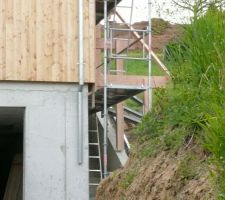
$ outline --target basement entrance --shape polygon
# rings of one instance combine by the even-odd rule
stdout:
[[[0,107],[0,199],[7,200],[22,200],[22,195],[23,173],[23,136],[24,114],[25,108]]]

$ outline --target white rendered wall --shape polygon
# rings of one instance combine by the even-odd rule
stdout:
[[[88,89],[86,85],[84,89],[83,106],[84,124],[83,128],[85,134],[83,139],[84,143],[83,156],[83,165],[78,165],[77,160],[77,151],[78,115],[78,95],[77,97],[78,86],[74,84],[49,84],[0,82],[0,107],[25,107],[24,142],[24,177],[23,200],[88,200],[89,196],[88,181],[88,96]]]

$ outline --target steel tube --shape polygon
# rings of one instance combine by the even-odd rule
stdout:
[[[83,100],[82,102],[83,95],[84,77],[84,44],[83,40],[84,36],[83,28],[84,28],[83,9],[83,0],[79,0],[78,4],[80,5],[78,7],[79,11],[78,10],[79,18],[79,83],[78,102],[78,133],[77,138],[78,143],[77,145],[78,149],[77,151],[78,163],[80,166],[83,162],[83,111],[82,113],[83,107]]]
[[[145,58],[139,57],[141,58],[136,57],[132,57],[122,56],[116,56],[114,55],[109,58],[111,59],[118,59],[131,60],[141,60],[146,61],[151,60],[147,57]]]
[[[107,145],[108,131],[108,124],[107,126],[108,119],[107,102],[107,71],[108,61],[107,63],[108,50],[107,46],[108,40],[108,30],[107,32],[108,26],[108,20],[107,5],[107,1],[109,0],[104,0],[104,150],[103,155],[104,153],[103,166],[103,174],[104,178],[106,178],[108,174],[108,159],[107,155],[108,151],[107,149],[108,143]]]
[[[82,100],[83,93],[79,91],[78,94],[78,145],[77,143],[78,149],[78,163],[80,166],[83,162],[83,118],[82,109],[83,105]]]
[[[136,29],[135,28],[133,29],[119,28],[109,28],[110,30],[119,31],[123,31],[132,32],[136,31],[137,32],[142,32],[140,33],[144,32],[145,33],[149,33],[150,31],[150,30]],[[127,25],[129,26],[128,23]]]
[[[148,46],[149,44],[148,50],[149,48],[148,55],[148,59],[149,57],[148,64],[148,77],[149,75],[148,84],[148,88],[149,86],[148,93],[148,99],[149,97],[148,103],[149,105],[148,110],[151,111],[152,107],[152,88],[151,84],[152,80],[151,82],[152,72],[152,65],[151,58],[152,54],[151,43],[152,42],[151,39],[151,25],[152,27],[151,20],[151,0],[148,0],[148,18],[149,24],[148,28],[149,32],[149,36],[148,38],[149,42]]]
[[[83,43],[84,37],[84,30],[83,32],[84,27],[83,6],[83,0],[79,0],[79,82],[80,86],[83,86],[84,84],[84,41]]]

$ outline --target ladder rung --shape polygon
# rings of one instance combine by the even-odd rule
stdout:
[[[89,145],[98,146],[100,144],[98,143],[89,143]]]
[[[126,54],[112,54],[112,56],[117,57],[117,56],[126,58],[127,57],[129,56]]]
[[[130,6],[116,6],[116,8],[133,8]]]
[[[125,73],[127,71],[123,70],[110,70],[110,72],[121,72]]]
[[[89,130],[89,132],[93,132],[97,133],[97,130]]]
[[[89,170],[89,172],[100,172],[101,174],[101,170]]]
[[[99,186],[99,183],[89,183],[89,186]]]
[[[94,159],[99,159],[101,157],[99,156],[89,156],[89,158]]]
[[[125,41],[129,41],[131,39],[123,38],[111,38],[114,40]]]

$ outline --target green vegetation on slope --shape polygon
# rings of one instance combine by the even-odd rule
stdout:
[[[184,35],[175,43],[171,47],[167,56],[172,67],[171,69],[173,80],[173,84],[164,89],[157,91],[156,96],[158,99],[153,107],[152,112],[147,114],[138,128],[136,132],[141,142],[148,141],[148,145],[139,152],[144,156],[150,156],[161,149],[169,149],[175,152],[180,148],[187,147],[192,142],[202,145],[203,150],[207,150],[211,155],[210,160],[215,167],[211,172],[216,181],[215,181],[218,191],[218,199],[225,199],[225,90],[225,36],[224,32],[225,28],[225,13],[212,6],[208,9],[205,15],[194,21],[189,25],[184,28]],[[195,176],[194,172],[184,168],[186,160],[181,165],[181,173],[184,179]],[[185,158],[193,161],[193,156]]]
[[[155,35],[162,34],[169,25],[169,22],[166,21],[160,18],[153,18],[152,21],[152,29],[153,35]]]

